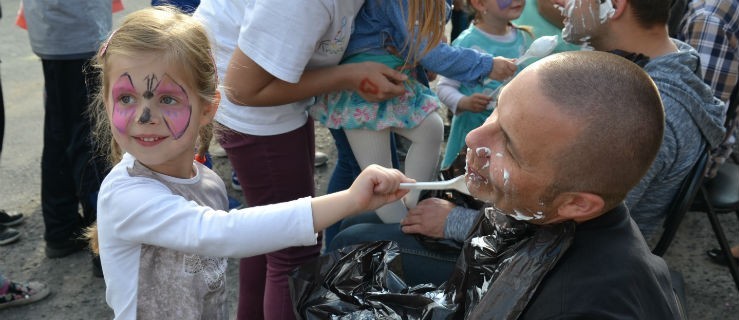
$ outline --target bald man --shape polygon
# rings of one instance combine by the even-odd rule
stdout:
[[[440,318],[471,319],[680,319],[681,309],[673,289],[666,263],[660,257],[653,255],[624,203],[627,194],[643,177],[658,154],[665,128],[663,107],[658,90],[649,76],[635,64],[616,55],[600,52],[564,52],[541,60],[525,69],[502,90],[495,110],[484,124],[467,135],[467,172],[465,178],[470,194],[488,204],[464,244],[461,257],[451,278],[435,292],[424,293],[409,307],[393,305],[393,312],[413,314],[425,297],[434,297],[425,310]],[[383,302],[388,289],[356,294],[372,294],[375,308],[363,304],[357,309],[387,312],[377,304]],[[390,293],[388,301],[392,303],[398,299]],[[334,266],[320,270],[345,270]],[[332,310],[354,310],[348,306]],[[323,301],[335,307],[336,301]],[[313,310],[326,310],[311,304]]]

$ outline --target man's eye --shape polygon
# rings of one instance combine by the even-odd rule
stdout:
[[[160,99],[160,103],[167,105],[172,105],[177,103],[178,102],[175,98],[168,96],[164,96]]]

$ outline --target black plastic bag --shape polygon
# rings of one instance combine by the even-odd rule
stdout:
[[[294,270],[290,278],[290,288],[296,315],[300,319],[513,319],[520,315],[541,281],[570,245],[573,237],[575,224],[571,222],[550,226],[537,226],[515,220],[490,208],[486,208],[465,244],[452,276],[448,281],[437,288],[430,284],[408,287],[402,279],[401,263],[397,244],[387,241],[379,241],[341,249],[323,256]]]
[[[397,244],[390,241],[378,241],[336,250],[298,268],[290,276],[290,290],[297,318],[305,319],[447,319],[455,310],[435,302],[432,295],[427,298],[426,293],[435,293],[436,287],[430,284],[408,287],[402,279],[402,269]]]

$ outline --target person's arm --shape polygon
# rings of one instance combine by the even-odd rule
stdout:
[[[185,252],[211,256],[243,257],[275,251],[286,247],[316,244],[315,233],[343,218],[353,214],[375,209],[384,204],[401,198],[409,191],[398,189],[400,182],[415,182],[397,170],[371,166],[362,172],[349,190],[314,198],[305,198],[276,204],[224,211],[201,205],[173,193],[165,185],[148,178],[124,176],[119,169],[113,173],[114,177],[106,180],[101,189],[98,207],[107,214],[99,216],[98,226],[101,237],[100,248],[105,251],[104,239],[113,237],[121,241],[154,245]]]
[[[373,101],[389,98],[404,93],[404,88],[401,83],[407,76],[384,65],[368,63],[355,66],[336,66],[342,57],[343,50],[320,54],[320,44],[338,17],[333,17],[333,8],[327,7],[328,3],[320,1],[285,0],[280,2],[268,1],[253,1],[245,5],[236,47],[229,62],[224,80],[227,98],[236,104],[254,106],[271,106],[295,102],[317,95],[343,89],[354,90]]]
[[[442,103],[447,106],[452,113],[456,113],[459,100],[465,96],[459,91],[460,83],[461,82],[451,79],[442,76],[437,83],[436,91],[437,95]]]
[[[363,212],[372,211],[386,204],[402,198],[410,190],[397,188],[401,182],[415,182],[415,180],[406,177],[398,170],[385,168],[375,165],[371,165],[363,170],[348,190],[332,193],[312,199],[313,219],[314,230],[318,232],[348,216]]]
[[[715,17],[702,15],[691,19],[678,35],[698,52],[701,61],[700,66],[704,75],[704,81],[714,89],[714,95],[724,102],[728,102],[733,90],[739,83],[739,61],[738,40],[735,34],[726,31],[722,21]]]
[[[510,58],[496,57],[494,64],[492,55],[478,52],[472,49],[452,46],[445,43],[438,43],[418,61],[424,68],[437,74],[465,83],[481,82],[486,78],[502,80],[514,75],[517,67]],[[394,29],[399,31],[400,38],[392,40],[397,44],[404,44],[411,39],[407,30],[407,20],[406,7],[401,7],[407,1],[389,1],[384,4],[384,13]],[[406,45],[398,45],[403,57],[411,56]],[[418,52],[423,52],[427,44],[423,44],[417,47]]]
[[[259,106],[266,106],[279,105],[293,102],[334,91],[347,90],[357,91],[366,101],[382,101],[399,95],[405,92],[402,82],[406,80],[407,76],[393,69],[378,63],[368,62],[335,66],[304,71],[297,83],[291,83],[280,79],[271,74],[237,48],[234,52],[228,67],[224,81],[224,85],[227,97],[232,102],[240,105]]]
[[[480,214],[479,210],[472,209],[456,206],[449,214],[446,221],[444,233],[446,239],[452,239],[459,242],[463,242],[472,229]]]
[[[449,108],[451,112],[456,113],[464,111],[475,112],[480,112],[485,111],[492,98],[486,95],[478,93],[468,96],[466,96],[459,91],[460,82],[447,78],[441,77],[437,84],[436,92],[440,100]]]

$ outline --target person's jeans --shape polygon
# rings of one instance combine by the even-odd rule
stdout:
[[[4,104],[4,100],[2,90],[1,78],[0,80],[0,155],[2,154],[2,150],[4,138],[5,117]]]
[[[41,163],[41,195],[42,211],[45,227],[45,241],[52,246],[62,246],[77,239],[84,228],[92,224],[96,219],[96,196],[108,166],[104,157],[95,154],[91,132],[91,124],[86,115],[87,109],[93,98],[98,76],[93,72],[86,72],[88,59],[68,60],[42,60],[45,88],[44,142]],[[82,217],[77,210],[81,204],[83,211]]]
[[[366,213],[357,216],[345,219],[342,225],[342,229],[334,238],[327,250],[332,251],[343,247],[372,241],[387,240],[393,241],[398,244],[402,261],[403,273],[402,277],[409,286],[425,283],[432,283],[438,286],[449,279],[454,269],[455,264],[460,251],[437,251],[425,247],[416,236],[403,233],[399,224],[384,224],[375,213]]]

